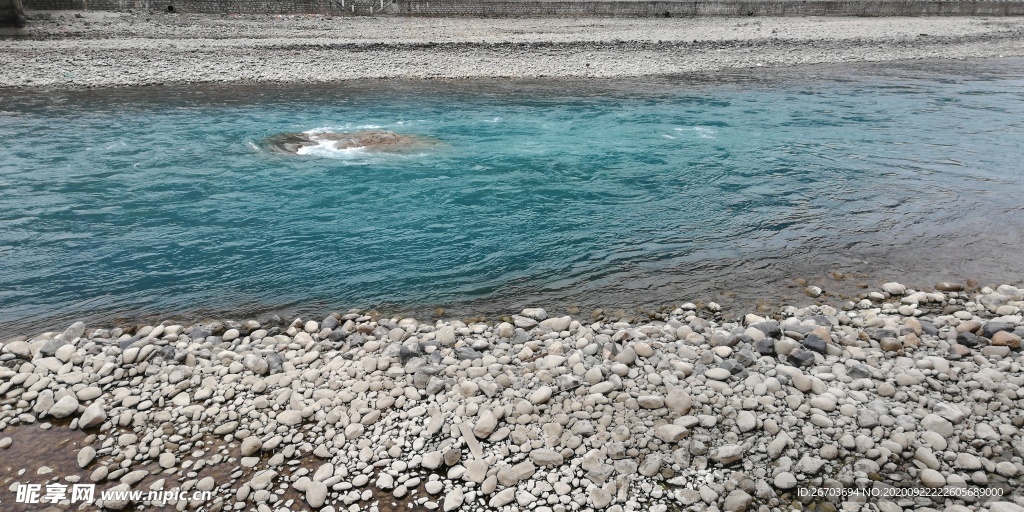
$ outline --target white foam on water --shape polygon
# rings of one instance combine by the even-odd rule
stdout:
[[[676,137],[666,134],[662,134],[663,137],[669,139],[675,140],[676,138]]]
[[[300,155],[307,155],[343,159],[352,159],[364,157],[368,154],[367,148],[360,147],[340,149],[336,147],[336,140],[319,140],[311,135],[311,139],[318,143],[314,146],[304,146],[298,149],[296,153]]]
[[[258,145],[251,141],[247,141],[247,143],[251,148],[257,152],[262,152],[261,148]]]
[[[692,131],[696,132],[699,137],[709,139],[714,139],[717,131],[711,128],[702,126],[695,126],[688,128],[682,128],[678,127],[674,129],[679,132],[686,131]]]

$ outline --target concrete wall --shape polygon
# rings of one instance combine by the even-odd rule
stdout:
[[[361,0],[24,0],[26,9],[115,10],[144,10],[165,11],[170,4],[180,13],[300,14],[311,13],[343,15],[462,16],[493,17],[559,16],[598,16],[633,17],[672,16],[891,16],[943,16],[962,15],[985,16],[1024,16],[1024,0],[707,0],[685,1],[661,0],[432,0]]]

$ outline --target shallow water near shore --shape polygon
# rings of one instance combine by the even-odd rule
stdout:
[[[196,314],[233,317],[271,311],[318,314],[354,306],[415,310],[438,306],[479,313],[507,312],[528,304],[631,307],[709,298],[728,290],[749,301],[779,297],[779,285],[802,276],[830,291],[861,282],[896,279],[927,284],[944,278],[1019,283],[1024,216],[1021,148],[1024,142],[1024,59],[739,72],[727,76],[598,81],[353,82],[327,86],[193,86],[67,92],[3,91],[0,125],[4,146],[0,169],[0,327],[15,335],[60,327],[80,318],[95,323]],[[268,150],[263,141],[274,134],[322,129],[349,131],[371,128],[437,138],[445,143],[422,151],[395,155],[355,151],[286,155]],[[827,280],[831,270],[852,276],[844,283]]]

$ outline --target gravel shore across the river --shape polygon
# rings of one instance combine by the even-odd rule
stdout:
[[[740,68],[777,67],[819,63],[872,62],[921,59],[955,59],[1024,56],[1024,20],[1015,18],[922,17],[918,18],[710,18],[632,19],[577,18],[495,19],[369,17],[327,18],[320,16],[231,16],[128,13],[33,11],[30,37],[6,39],[0,57],[0,87],[82,87],[224,82],[322,82],[374,78],[594,77],[601,78],[678,74]]]
[[[0,355],[0,501],[10,511],[17,486],[95,483],[98,489],[185,489],[211,492],[204,502],[134,503],[108,498],[106,509],[165,510],[361,510],[690,510],[979,510],[1024,511],[1024,355],[1022,351],[1024,290],[1008,285],[971,291],[946,282],[924,291],[888,283],[837,309],[826,305],[788,306],[726,322],[717,303],[688,303],[627,322],[595,313],[559,317],[535,307],[496,321],[467,324],[452,318],[426,322],[363,311],[332,314],[321,320],[210,321],[91,330],[79,322],[63,331],[3,340]]]

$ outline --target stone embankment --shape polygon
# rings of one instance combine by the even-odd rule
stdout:
[[[880,509],[1021,511],[1024,504],[1024,357],[1021,353],[1023,291],[1009,285],[969,293],[947,282],[924,292],[889,283],[840,309],[821,305],[783,308],[765,317],[747,313],[739,322],[724,322],[717,304],[683,304],[640,323],[553,315],[534,307],[498,322],[465,324],[452,319],[427,323],[363,312],[335,313],[321,320],[208,321],[186,326],[168,323],[134,328],[88,329],[78,322],[63,332],[7,339],[0,350],[0,446],[4,459],[24,466],[2,484],[83,480],[105,488],[178,487],[213,491],[207,510],[397,510],[411,505],[431,510],[795,510],[861,510],[865,501]],[[76,455],[80,475],[53,474],[43,461],[17,459],[20,432],[43,429],[57,451],[61,436],[74,433],[83,439]],[[829,492],[846,488],[848,495],[801,496],[801,489]],[[107,502],[106,508],[121,509],[126,502]]]

